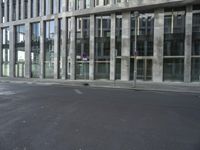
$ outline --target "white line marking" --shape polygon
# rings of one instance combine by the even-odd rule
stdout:
[[[83,94],[80,90],[76,89],[74,89],[75,92],[80,95]]]

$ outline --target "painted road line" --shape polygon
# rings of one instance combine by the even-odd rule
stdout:
[[[80,95],[83,94],[79,89],[74,89],[75,92]]]

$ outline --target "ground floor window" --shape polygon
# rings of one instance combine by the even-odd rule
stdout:
[[[39,78],[40,74],[40,47],[38,46],[34,46],[32,47],[31,56],[31,77],[34,78]]]
[[[144,58],[145,59],[137,59],[137,78],[138,80],[142,80],[146,81],[148,80],[152,80],[152,59],[148,59]],[[134,58],[131,58],[130,61],[130,80],[133,80],[134,76]]]
[[[115,79],[120,80],[121,78],[121,58],[117,58],[116,61],[116,66],[115,75]]]
[[[164,81],[168,80],[169,81],[183,81],[184,79],[184,58],[165,58],[164,60],[163,71],[164,71],[163,73],[163,77]]]
[[[99,61],[101,60],[95,62],[95,79],[108,79],[109,81],[110,69],[110,61],[104,60]]]
[[[15,65],[15,77],[24,77],[25,75],[25,51],[24,47],[16,47],[16,55],[15,53],[16,57],[15,62],[16,60]]]
[[[192,62],[191,73],[191,80],[194,81],[200,81],[200,57],[198,58],[192,58]]]
[[[3,48],[2,53],[2,76],[7,77],[9,76],[9,62],[10,52],[8,48]]]
[[[83,80],[89,79],[89,62],[87,61],[80,61],[76,62],[76,79],[85,79]]]

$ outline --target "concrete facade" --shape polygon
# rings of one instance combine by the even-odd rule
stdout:
[[[181,8],[185,8],[185,30],[184,53],[183,57],[184,61],[184,69],[183,73],[184,78],[182,82],[191,82],[192,62],[192,43],[193,21],[193,16],[194,12],[200,13],[200,9],[193,10],[194,5],[200,6],[198,0],[156,0],[152,1],[146,0],[134,0],[124,1],[116,3],[115,0],[110,0],[110,4],[104,5],[103,0],[96,6],[95,0],[90,0],[90,8],[85,9],[85,1],[81,0],[77,9],[75,1],[70,1],[70,4],[63,0],[59,4],[59,0],[50,0],[47,8],[44,2],[45,1],[41,0],[39,6],[37,0],[33,0],[33,3],[29,0],[27,6],[27,17],[25,20],[25,1],[21,0],[21,8],[20,5],[19,0],[16,0],[16,5],[12,5],[14,1],[10,0],[9,9],[6,1],[1,0],[1,4],[4,3],[4,17],[1,10],[0,13],[1,20],[0,24],[1,32],[0,44],[1,56],[0,62],[2,63],[3,52],[2,33],[2,29],[9,28],[9,49],[10,53],[9,58],[9,77],[15,78],[15,71],[16,47],[15,43],[16,37],[15,27],[19,25],[25,25],[25,78],[32,78],[31,67],[31,24],[38,22],[40,23],[40,57],[39,55],[40,73],[39,77],[42,79],[45,78],[45,43],[45,23],[50,20],[54,20],[54,44],[53,49],[54,53],[53,70],[53,79],[76,80],[77,66],[76,61],[77,57],[76,55],[77,47],[76,42],[77,38],[76,34],[77,26],[77,17],[88,16],[90,21],[89,32],[89,55],[88,72],[89,80],[95,80],[95,73],[97,69],[95,68],[96,46],[96,16],[103,15],[110,16],[110,39],[109,80],[116,80],[116,18],[118,14],[122,15],[121,56],[119,57],[121,62],[120,66],[121,80],[125,81],[129,81],[131,77],[132,67],[131,61],[133,57],[131,54],[131,41],[132,43],[131,34],[132,27],[131,20],[131,15],[136,11],[142,15],[147,12],[153,13],[154,17],[153,44],[153,52],[152,56],[138,56],[136,57],[139,66],[141,61],[143,68],[141,75],[143,72],[144,79],[148,78],[154,82],[164,82],[164,59],[170,58],[169,56],[164,56],[164,42],[165,20],[166,10],[170,9],[174,6],[174,10]],[[62,45],[59,45],[59,36],[61,36],[62,41]],[[3,76],[2,65],[0,68],[0,76]],[[59,28],[59,20],[61,20],[62,29]],[[70,34],[69,44],[67,39],[69,34]],[[59,70],[61,67],[61,73],[59,76]],[[200,58],[200,56],[195,56],[195,58]],[[151,74],[149,78],[148,72]],[[176,58],[174,55],[171,58]],[[16,15],[15,19],[12,18]],[[151,69],[148,68],[149,65]]]

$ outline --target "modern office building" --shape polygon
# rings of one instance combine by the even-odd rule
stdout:
[[[0,77],[53,79],[76,80],[80,80],[84,79],[91,80],[99,80],[99,79],[128,81],[133,80],[134,76],[139,80],[158,82],[170,81],[191,82],[200,82],[200,4],[199,0],[0,0]]]

